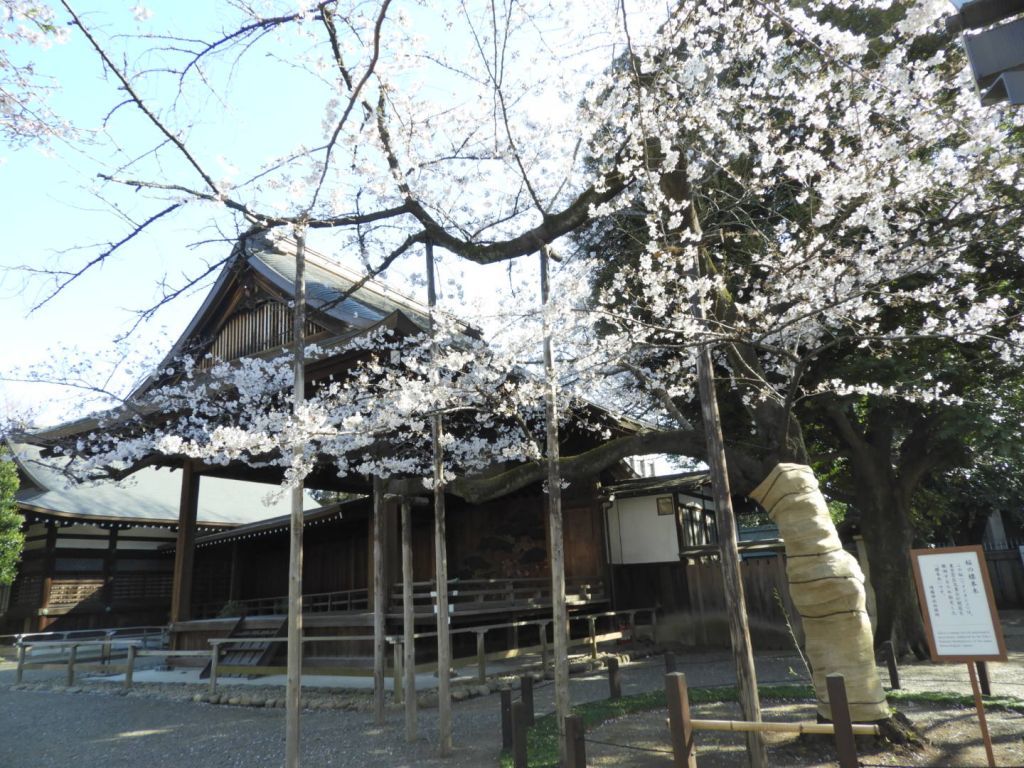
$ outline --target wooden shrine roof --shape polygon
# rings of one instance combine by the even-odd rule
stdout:
[[[140,470],[121,483],[105,480],[72,486],[63,470],[66,459],[41,457],[39,447],[22,444],[8,443],[19,472],[28,480],[16,496],[17,505],[24,513],[78,522],[115,523],[176,526],[178,522],[181,476],[177,472],[149,467]],[[201,479],[197,520],[200,526],[213,527],[239,526],[277,517],[288,512],[291,494],[281,494],[268,505],[265,501],[273,488],[265,484],[231,480],[205,476]],[[306,509],[319,506],[307,493]]]

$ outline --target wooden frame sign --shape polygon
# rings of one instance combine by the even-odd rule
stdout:
[[[938,662],[1007,661],[1006,648],[990,583],[983,548],[979,546],[911,550],[914,575],[932,660]]]

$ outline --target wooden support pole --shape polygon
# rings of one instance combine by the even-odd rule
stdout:
[[[24,671],[26,659],[26,646],[22,644],[18,645],[17,655],[16,684],[21,684],[23,680]]]
[[[445,490],[442,445],[442,416],[438,413],[431,418],[431,436],[433,463],[432,471],[435,521],[435,576],[437,596],[436,635],[437,646],[439,754],[443,757],[450,755],[453,749],[452,736],[450,677],[451,657],[446,530]],[[436,301],[433,249],[433,243],[428,240],[426,244],[428,303],[430,308],[431,358],[435,360],[438,352],[433,314]],[[430,375],[432,384],[438,384],[439,376],[436,367],[432,366]]]
[[[991,696],[992,694],[987,664],[984,660],[975,662],[982,696]]]
[[[514,768],[527,768],[528,764],[527,747],[527,727],[531,724],[530,719],[531,713],[527,712],[526,704],[522,701],[512,704],[513,756],[513,762]]]
[[[127,657],[124,684],[124,690],[130,690],[133,685],[134,668],[136,656],[136,646],[133,644],[129,644],[127,651]]]
[[[973,663],[967,662],[970,677],[976,710],[978,715],[979,725],[983,739],[989,768],[995,768],[996,765],[991,737],[988,728],[984,705],[981,695],[977,674]]]
[[[303,556],[304,497],[302,480],[292,488],[289,530],[289,548],[286,685],[285,703],[286,709],[285,768],[300,768],[300,725],[303,617],[303,590],[302,586]],[[297,413],[305,406],[305,326],[306,304],[305,269],[305,222],[294,225],[295,257],[293,328],[293,413]],[[293,452],[305,451],[305,445],[288,446]]]
[[[722,424],[715,387],[713,363],[710,344],[699,346],[696,356],[698,386],[707,450],[706,461],[709,465],[719,542],[719,552],[731,642],[736,668],[738,698],[745,720],[761,721],[760,703],[738,549],[735,516],[732,504]],[[747,735],[747,753],[751,768],[765,768],[768,764],[765,740],[759,732]],[[692,314],[699,326],[707,322],[703,295],[695,291],[691,297]],[[691,201],[689,231],[699,239],[702,234],[696,206]],[[701,278],[700,255],[695,251],[691,277]]]
[[[566,768],[587,768],[584,724],[582,717],[575,715],[569,715],[566,719],[566,731],[567,735],[566,752]]]
[[[408,743],[417,739],[417,716],[415,636],[415,625],[413,595],[414,569],[413,563],[412,538],[411,504],[408,499],[403,498],[401,502],[402,592],[403,620],[403,642],[405,682],[405,736]]]
[[[481,684],[486,682],[486,663],[485,640],[485,634],[483,630],[476,632],[476,644],[478,672],[478,679]]]
[[[882,650],[888,669],[891,689],[896,690],[900,689],[900,680],[898,666],[895,651],[892,641],[885,641],[882,645]]]
[[[526,713],[528,725],[533,725],[535,720],[534,709],[534,692],[533,685],[534,681],[532,675],[525,675],[520,678],[520,698]]]
[[[676,655],[672,652],[665,652],[664,656],[665,672],[668,673],[672,673],[677,671],[677,660]]]
[[[622,697],[621,682],[621,677],[619,660],[613,657],[608,659],[607,666],[608,670],[609,696],[610,699],[618,699]]]
[[[75,668],[77,653],[77,645],[73,644],[69,647],[69,653],[67,663],[66,680],[66,684],[69,688],[74,685],[75,677]]]
[[[592,659],[596,659],[598,654],[597,653],[596,625],[596,619],[593,617],[588,617],[588,626],[589,638],[590,654]]]
[[[569,650],[568,613],[566,595],[565,561],[561,486],[558,401],[558,382],[553,351],[551,325],[548,314],[550,294],[549,275],[549,257],[547,246],[540,248],[540,275],[542,304],[543,354],[545,373],[545,405],[548,517],[548,536],[550,557],[551,595],[553,622],[553,650],[555,715],[558,725],[560,755],[564,763],[566,739],[564,719],[570,714],[569,674],[568,657]]]
[[[835,741],[839,768],[857,768],[858,760],[844,678],[842,674],[834,673],[826,676],[826,684],[833,724]]]
[[[372,558],[372,586],[374,647],[373,666],[373,704],[374,720],[376,725],[383,725],[385,721],[384,693],[385,681],[385,631],[386,587],[384,573],[384,546],[385,506],[383,481],[375,476],[373,480]]]
[[[712,362],[709,348],[705,346],[698,352],[698,379],[708,450],[719,540],[719,550],[731,642],[736,668],[738,699],[745,719],[756,722],[761,720],[759,696],[738,549],[735,516],[732,505],[721,423],[713,378]],[[766,768],[768,764],[765,740],[759,731],[747,734],[747,750],[750,768]]]
[[[673,753],[673,768],[697,768],[697,757],[693,737],[686,678],[684,673],[674,672],[665,675],[665,689],[669,713],[670,737]]]
[[[511,751],[513,744],[512,705],[512,690],[505,689],[500,691],[501,715],[502,751]]]

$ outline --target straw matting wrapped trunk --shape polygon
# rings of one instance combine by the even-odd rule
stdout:
[[[879,721],[888,718],[888,709],[874,659],[872,633],[866,606],[863,574],[856,559],[844,550],[813,472],[807,465],[779,464],[750,495],[764,507],[778,527],[785,544],[790,594],[803,622],[807,655],[813,670],[813,683],[818,699],[818,712],[823,718],[832,719],[827,695],[826,674],[838,673],[844,674],[852,719],[857,722]]]

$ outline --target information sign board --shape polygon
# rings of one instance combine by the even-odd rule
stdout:
[[[988,571],[982,546],[970,546],[915,550],[911,551],[918,594],[922,608],[932,659],[936,661],[1006,661],[1006,648],[988,576]]]

